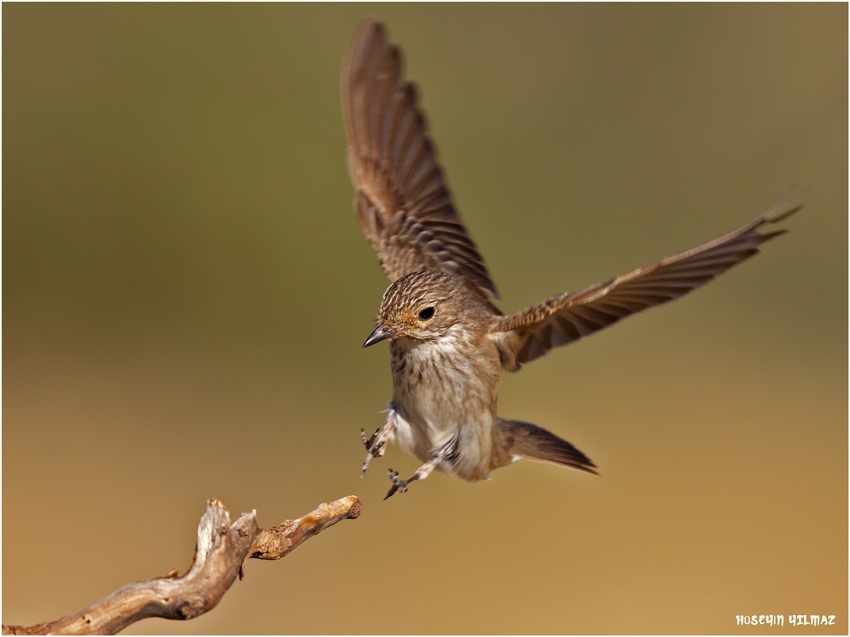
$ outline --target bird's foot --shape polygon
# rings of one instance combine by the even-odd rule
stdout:
[[[423,480],[428,477],[435,468],[452,456],[457,446],[457,438],[453,438],[436,450],[427,461],[417,469],[411,477],[406,480],[399,479],[399,473],[390,469],[388,473],[390,479],[393,484],[384,499],[386,500],[397,492],[403,493],[407,491],[411,482],[418,480]]]
[[[383,455],[386,439],[378,439],[382,428],[376,429],[372,435],[367,438],[365,430],[361,428],[360,433],[362,441],[368,453],[374,457],[379,457]]]
[[[361,467],[361,478],[363,477],[372,459],[384,456],[386,444],[392,438],[394,431],[394,424],[388,420],[383,426],[375,430],[371,437],[367,437],[364,429],[360,429],[361,439],[367,451],[366,456]]]
[[[408,480],[403,480],[399,478],[399,473],[389,468],[388,475],[392,483],[393,484],[384,498],[386,500],[397,492],[405,493],[408,489],[408,483],[414,479]]]

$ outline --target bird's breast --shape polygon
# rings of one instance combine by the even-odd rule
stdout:
[[[397,430],[397,440],[402,448],[424,460],[428,459],[433,450],[455,437],[459,440],[459,458],[457,462],[480,464],[484,455],[489,459],[495,414],[500,365],[495,345],[482,338],[477,340],[450,335],[433,341],[413,341],[409,339],[396,339],[391,346],[394,404],[404,422]]]

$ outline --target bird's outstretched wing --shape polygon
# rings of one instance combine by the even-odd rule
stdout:
[[[458,274],[485,303],[498,297],[482,258],[467,233],[454,207],[426,129],[425,119],[417,104],[415,85],[403,80],[401,55],[398,48],[387,43],[383,24],[367,19],[359,26],[349,51],[342,75],[343,108],[349,142],[348,157],[349,174],[356,189],[354,207],[363,232],[377,254],[385,274],[393,281],[413,271],[429,269]]]
[[[504,369],[515,372],[522,364],[539,358],[552,348],[568,344],[613,324],[623,318],[643,310],[675,299],[708,282],[731,267],[756,254],[761,243],[787,231],[782,229],[759,234],[760,227],[782,220],[800,209],[796,196],[788,194],[766,211],[745,225],[727,234],[654,263],[576,292],[560,294],[519,312],[499,318],[490,332],[501,353]]]

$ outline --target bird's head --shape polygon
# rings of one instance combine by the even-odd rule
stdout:
[[[384,340],[404,337],[419,341],[433,340],[441,337],[453,326],[463,321],[471,313],[477,313],[481,305],[470,292],[461,278],[455,275],[431,270],[424,270],[405,275],[391,284],[384,294],[377,319],[377,326],[362,345],[367,347]]]

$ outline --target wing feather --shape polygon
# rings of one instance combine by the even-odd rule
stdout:
[[[349,173],[356,190],[354,208],[363,233],[375,251],[386,275],[393,281],[413,271],[431,269],[458,274],[485,303],[498,298],[495,286],[478,251],[459,218],[427,132],[425,118],[418,106],[417,92],[413,84],[403,80],[401,55],[398,48],[387,43],[383,24],[367,19],[360,25],[350,48],[342,79],[343,106],[349,143],[348,156]]]
[[[757,232],[763,225],[781,221],[801,208],[793,195],[786,195],[764,213],[745,225],[723,236],[580,291],[560,294],[519,312],[498,318],[491,332],[502,355],[503,366],[509,371],[516,371],[522,364],[536,359],[555,347],[574,342],[637,312],[675,299],[707,283],[726,270],[756,254],[763,242],[787,231],[781,230],[763,233]]]

